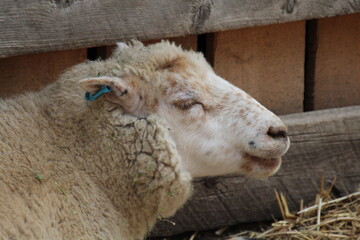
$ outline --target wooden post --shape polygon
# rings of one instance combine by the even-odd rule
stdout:
[[[345,16],[322,19],[318,20],[318,41],[315,63],[314,101],[314,109],[322,109],[347,106],[360,104],[360,14],[354,14]]]
[[[285,114],[297,112],[302,112],[303,108],[304,70],[305,30],[305,21],[241,29],[215,33],[209,40],[214,42],[208,44],[214,48],[211,53],[207,53],[214,66],[215,72],[224,78],[242,89],[251,95],[266,107],[278,114]],[[212,49],[207,49],[208,52]]]

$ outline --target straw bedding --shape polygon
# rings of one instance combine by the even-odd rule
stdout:
[[[360,190],[345,196],[334,198],[332,193],[335,189],[332,184],[328,189],[324,189],[322,180],[320,192],[316,197],[314,203],[304,209],[302,201],[300,204],[300,211],[294,214],[290,214],[284,195],[275,191],[276,196],[278,201],[283,220],[273,223],[271,228],[263,233],[249,232],[244,232],[233,235],[230,239],[236,239],[237,236],[246,236],[254,239],[297,240],[336,240],[341,239],[356,240],[360,240]]]

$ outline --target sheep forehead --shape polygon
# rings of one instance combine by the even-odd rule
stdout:
[[[163,90],[164,95],[173,96],[174,98],[189,99],[193,99],[201,101],[205,104],[211,104],[213,109],[215,107],[219,110],[223,107],[232,105],[234,102],[237,105],[242,102],[247,103],[251,102],[251,97],[225,80],[219,77],[209,68],[196,66],[193,64],[184,65],[184,69],[179,69],[179,73],[173,74],[167,77],[165,90]]]
[[[117,57],[117,61],[125,65],[131,66],[137,69],[136,75],[141,75],[143,80],[147,78],[150,83],[151,87],[145,87],[147,91],[155,91],[154,87],[159,89],[164,95],[171,95],[177,92],[182,92],[184,96],[190,92],[204,100],[211,99],[220,101],[221,96],[231,89],[226,81],[218,81],[212,69],[201,54],[190,51],[186,51],[179,47],[166,41],[145,47],[139,42],[134,41],[130,47],[123,50]]]
[[[118,49],[114,52],[113,56],[120,65],[126,65],[134,67],[145,68],[149,70],[158,70],[162,66],[166,67],[169,63],[178,62],[180,67],[182,63],[188,62],[197,63],[206,62],[206,60],[199,54],[192,51],[183,50],[181,47],[167,41],[163,41],[159,43],[150,45],[145,47],[141,42],[133,41],[128,48],[122,49]]]
[[[212,72],[212,70],[208,65],[205,60],[193,53],[184,52],[180,52],[179,54],[169,57],[164,62],[164,59],[161,59],[156,63],[157,67],[152,71],[149,72],[148,70],[143,71],[152,76],[150,80],[153,87],[158,87],[163,93],[167,93],[184,92],[187,94],[191,91],[192,92],[197,92],[198,94],[202,94],[208,92],[208,82],[207,80],[209,72]]]
[[[167,41],[164,41],[153,45],[145,46],[140,42],[136,41],[132,41],[128,48],[117,49],[113,55],[117,60],[120,64],[127,65],[131,65],[134,67],[151,67],[151,65],[154,65],[172,58],[183,51],[181,48],[172,44]]]

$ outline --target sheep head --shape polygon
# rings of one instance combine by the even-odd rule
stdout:
[[[290,145],[286,127],[281,120],[246,93],[215,74],[213,70],[201,54],[190,51],[185,51],[178,47],[167,42],[163,42],[145,47],[140,42],[134,42],[129,45],[121,45],[106,63],[106,69],[102,76],[83,79],[80,84],[87,92],[94,92],[104,85],[111,87],[112,92],[106,94],[106,99],[121,106],[126,112],[134,116],[143,117],[154,114],[165,120],[170,127],[170,133],[182,158],[182,163],[185,169],[194,177],[239,173],[252,177],[265,177],[274,174],[279,168],[281,164],[281,156],[285,154]]]

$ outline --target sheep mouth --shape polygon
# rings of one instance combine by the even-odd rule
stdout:
[[[267,177],[272,175],[277,172],[277,171],[280,167],[282,160],[280,156],[279,157],[271,158],[265,158],[256,156],[247,153],[243,154],[243,156],[244,161],[241,167],[245,174],[251,177]]]
[[[255,162],[261,165],[268,166],[270,167],[277,162],[279,158],[281,158],[282,157],[268,158],[260,157],[246,153],[244,154],[244,158],[245,158],[250,161]]]

